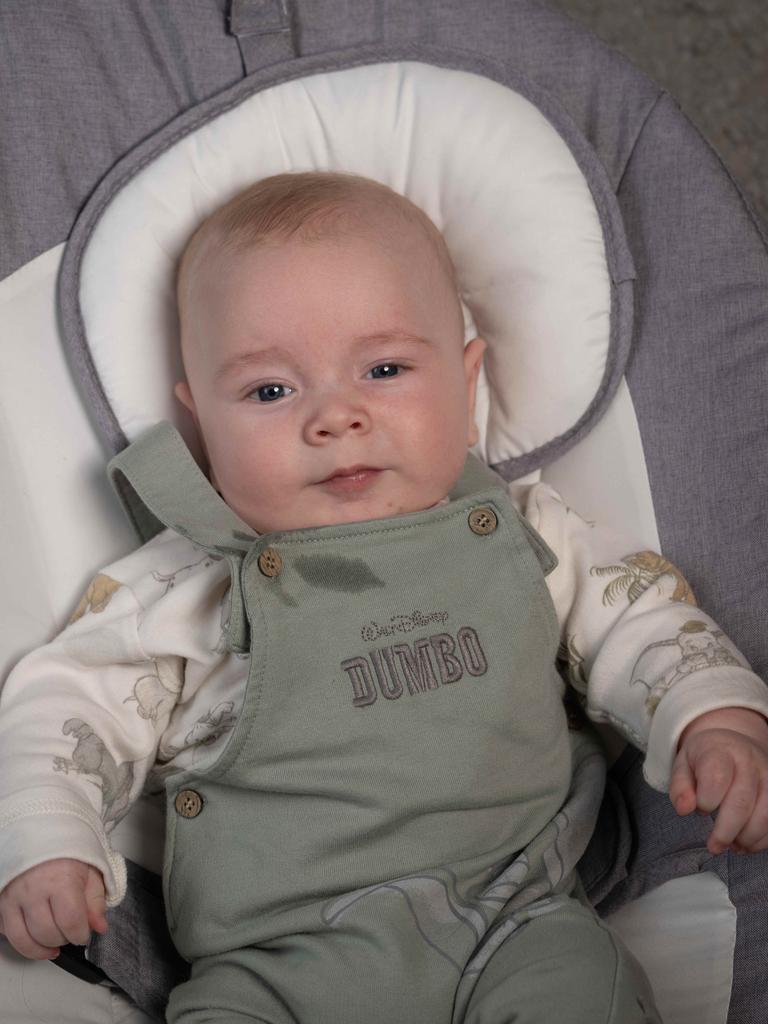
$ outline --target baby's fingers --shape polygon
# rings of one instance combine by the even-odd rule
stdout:
[[[100,872],[93,867],[89,867],[85,890],[85,900],[87,907],[87,916],[89,925],[95,931],[101,934],[106,933],[108,927],[106,917],[106,896],[103,878]]]
[[[736,775],[736,768],[731,756],[723,750],[715,748],[706,750],[695,758],[692,768],[695,776],[696,792],[696,804],[699,810],[709,814],[721,807],[734,782]]]
[[[57,948],[62,944],[67,942],[67,938],[60,928],[54,916],[51,904],[46,898],[35,902],[22,904],[22,912],[29,934],[34,941],[44,948]]]
[[[714,828],[707,845],[712,854],[719,854],[733,844],[751,820],[756,804],[759,788],[756,778],[749,773],[744,776],[736,776],[717,812]]]
[[[32,959],[41,960],[52,959],[58,956],[60,952],[59,946],[53,947],[43,945],[34,939],[29,931],[25,917],[20,907],[16,906],[12,907],[5,906],[3,910],[3,931],[11,945],[23,956]]]
[[[768,848],[768,789],[765,784],[759,787],[757,797],[750,818],[745,826],[736,838],[734,846],[739,852],[757,852]]]
[[[676,811],[680,815],[690,814],[697,807],[695,779],[685,751],[680,751],[674,762],[670,778],[669,797]]]
[[[84,945],[88,942],[90,935],[90,930],[88,918],[88,908],[84,894],[80,891],[65,889],[51,896],[50,900],[53,917],[63,937],[63,941],[76,945]]]

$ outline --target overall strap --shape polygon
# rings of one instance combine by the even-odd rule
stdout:
[[[477,457],[471,453],[468,453],[462,473],[459,479],[452,489],[449,495],[450,500],[458,500],[480,491],[485,491],[490,487],[496,487],[506,492],[506,482]]]
[[[162,422],[153,427],[111,460],[108,466],[110,480],[141,539],[146,541],[161,531],[163,527],[169,527],[210,552],[225,555],[246,553],[256,537],[256,533],[232,511],[214,489],[198,466],[178,431],[170,423]]]
[[[201,471],[179,433],[167,422],[161,421],[111,460],[108,469],[111,482],[140,538],[146,542],[167,526],[210,553],[226,557],[230,568],[231,589],[227,641],[229,649],[237,654],[249,651],[248,627],[241,592],[240,567],[243,557],[257,537],[254,531],[229,508]]]
[[[507,499],[507,486],[506,481],[474,455],[469,452],[461,477],[450,493],[450,500],[457,500],[481,491],[486,491],[490,488],[498,488]],[[549,547],[525,518],[509,503],[538,560],[544,575],[548,575],[558,564],[558,559]]]

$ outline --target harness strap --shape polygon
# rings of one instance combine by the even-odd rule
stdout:
[[[230,0],[228,32],[236,37],[246,75],[273,64],[295,58],[298,53],[287,0]]]

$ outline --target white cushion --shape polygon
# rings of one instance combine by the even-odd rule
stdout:
[[[569,148],[537,108],[512,90],[474,74],[411,62],[366,66],[288,82],[256,94],[187,135],[133,177],[111,201],[90,238],[81,265],[81,303],[87,338],[108,398],[129,440],[160,419],[172,419],[188,433],[184,417],[171,398],[171,386],[181,373],[176,346],[176,316],[172,284],[174,267],[186,239],[205,215],[259,178],[285,170],[338,169],[373,177],[406,195],[427,212],[444,234],[456,264],[463,297],[489,347],[479,415],[482,454],[492,463],[527,452],[567,431],[587,409],[602,381],[609,347],[610,286],[603,233],[589,188]]]
[[[727,886],[711,871],[679,878],[667,882],[617,911],[607,921],[645,968],[652,986],[660,1015],[665,1024],[723,1024],[727,1017],[733,974],[733,960],[736,937],[736,910],[730,900]]]

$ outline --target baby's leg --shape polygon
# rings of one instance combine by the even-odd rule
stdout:
[[[372,951],[363,932],[348,932],[348,941],[340,945],[331,931],[293,936],[274,941],[269,948],[244,948],[204,958],[193,963],[190,979],[173,990],[166,1014],[167,1024],[402,1024],[449,1024],[454,994],[459,974],[456,966],[434,952],[414,928],[415,944],[395,930],[390,937],[383,933],[381,944]],[[407,954],[412,954],[416,969],[412,969]]]
[[[661,1024],[647,979],[636,960],[590,909],[573,899],[555,898],[556,909],[531,918],[517,928],[510,921],[510,932],[482,967],[474,984],[471,973],[465,973],[458,993],[454,1024],[547,1024],[564,1020],[571,1024]]]
[[[193,966],[190,979],[173,990],[166,1012],[167,1024],[298,1024],[295,1017],[278,995],[260,975],[248,951],[242,950],[225,957],[210,957],[199,960]]]

